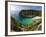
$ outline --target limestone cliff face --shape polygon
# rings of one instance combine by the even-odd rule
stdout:
[[[22,17],[26,17],[31,18],[37,16],[41,16],[41,11],[35,10],[21,10],[19,15]]]

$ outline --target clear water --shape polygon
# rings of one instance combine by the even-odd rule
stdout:
[[[29,25],[33,22],[32,19],[33,18],[26,18],[18,17],[20,18],[16,18],[16,21],[22,24],[23,25]]]
[[[24,25],[29,25],[33,22],[31,18],[25,18],[20,22]]]

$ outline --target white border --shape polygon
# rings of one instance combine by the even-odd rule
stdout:
[[[40,4],[28,3],[24,3],[12,2],[8,2],[8,35],[13,35],[24,34],[29,34],[40,33],[44,33],[44,4]],[[42,6],[42,31],[34,31],[24,32],[26,31],[22,32],[10,32],[10,27],[11,29],[10,22],[10,5],[12,4],[13,4],[17,5],[15,4],[20,5],[29,5],[38,6]]]

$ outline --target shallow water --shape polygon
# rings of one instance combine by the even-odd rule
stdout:
[[[33,18],[24,18],[20,17],[18,18],[17,16],[16,21],[22,24],[23,25],[29,25],[33,22],[32,19]]]
[[[25,18],[20,22],[24,25],[29,25],[33,22],[31,18]]]

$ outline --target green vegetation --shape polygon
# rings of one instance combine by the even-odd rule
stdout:
[[[16,31],[34,31],[38,26],[41,22],[41,20],[38,20],[38,23],[36,20],[32,21],[34,22],[27,25],[23,25],[15,20],[15,18],[11,17],[11,30]]]
[[[35,20],[31,18],[38,17],[36,16],[41,17],[42,16],[41,11],[29,10],[22,10],[19,15],[20,16],[24,19],[21,20],[21,22],[17,21],[14,17],[11,16],[11,31],[17,31],[15,32],[22,31],[35,31],[42,22],[42,18],[39,19],[39,18]],[[39,30],[42,28],[38,29]]]

